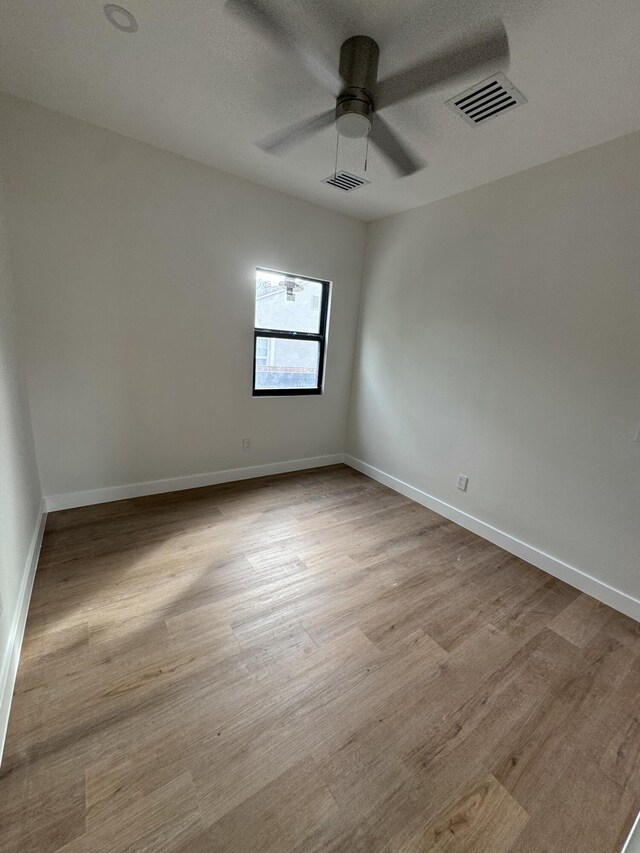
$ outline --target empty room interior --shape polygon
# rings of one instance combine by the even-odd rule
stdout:
[[[181,0],[55,0],[0,0],[0,853],[316,853],[640,853],[640,4],[635,0]]]

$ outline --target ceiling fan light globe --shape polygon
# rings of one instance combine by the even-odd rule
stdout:
[[[358,113],[346,112],[336,118],[336,127],[339,134],[344,137],[353,139],[364,138],[368,135],[371,127],[371,120],[366,116]]]

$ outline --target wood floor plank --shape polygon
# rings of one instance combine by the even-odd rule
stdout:
[[[513,846],[514,841],[530,818],[526,812],[491,775],[473,783],[445,808],[426,823],[407,841],[396,848],[398,853],[446,853],[452,851],[456,853],[509,853]]]
[[[614,782],[592,761],[576,750],[561,771],[551,775],[530,814],[529,820],[512,848],[513,853],[565,853],[569,850],[583,851],[592,850],[607,853],[618,853],[631,827],[634,812],[638,804],[630,794]]]
[[[492,754],[504,747],[508,733],[523,722],[542,704],[555,683],[553,665],[537,652],[524,647],[467,693],[467,698],[442,718],[434,721],[419,744],[407,753],[406,760],[412,766],[426,768],[454,753],[461,745],[466,744],[464,761],[470,769],[478,762],[489,761]]]
[[[506,747],[495,752],[496,764],[493,770],[495,777],[528,809],[534,809],[551,776],[556,777],[563,772],[573,757],[575,750],[587,743],[590,728],[602,715],[612,688],[601,672],[607,669],[606,654],[585,668],[577,657],[574,662],[575,667],[545,698],[528,719],[514,731],[515,737],[506,738]]]
[[[23,766],[0,776],[0,850],[7,853],[20,853],[27,850],[56,850],[85,831],[85,779],[80,765],[63,774],[41,774],[34,772],[31,767]],[[7,814],[7,808],[13,810]]]
[[[323,823],[337,817],[338,809],[329,789],[318,772],[313,760],[307,757],[265,786],[215,823],[210,830],[211,843],[210,850],[222,853],[235,850],[257,850],[274,853],[294,849],[298,846]]]
[[[150,853],[167,853],[188,844],[192,838],[198,838],[204,832],[197,806],[195,789],[189,773],[183,773],[148,795],[136,799],[126,807],[99,823],[96,827],[60,848],[58,853],[121,853],[132,850]]]
[[[586,595],[581,595],[568,607],[561,611],[551,623],[550,627],[571,642],[580,647],[584,647],[611,619],[611,610],[605,605]]]
[[[318,769],[331,791],[336,802],[344,809],[356,813],[366,813],[376,806],[388,792],[410,784],[411,773],[394,749],[393,732],[384,724],[350,736],[337,748],[325,753],[318,761]],[[383,720],[379,718],[378,723],[383,724]]]
[[[330,715],[330,708],[343,700],[344,692],[352,683],[362,681],[381,653],[357,630],[341,637],[325,649],[320,649],[292,668],[280,663],[278,668],[267,672],[264,677],[254,677],[248,684],[247,698],[255,700],[243,715],[238,715],[238,702],[227,703],[221,698],[216,710],[209,709],[205,715],[214,725],[209,737],[214,745],[203,753],[200,740],[193,761],[194,778],[199,789],[202,813],[208,824],[216,821],[308,755],[312,746],[321,735],[318,725]],[[185,714],[190,733],[195,730],[207,741],[201,709],[197,708],[194,722]]]
[[[28,830],[24,813],[27,807],[27,780],[29,769],[27,764],[15,767],[8,768],[5,761],[0,768],[0,849],[1,853],[16,853],[18,847]]]
[[[606,697],[597,713],[591,715],[585,727],[584,737],[580,743],[580,749],[595,761],[602,770],[623,789],[628,790],[640,800],[640,707],[630,710],[619,698],[616,693],[610,693]]]
[[[89,832],[108,821],[117,819],[118,815],[132,803],[142,799],[183,773],[190,773],[186,757],[187,745],[181,731],[177,729],[162,731],[160,735],[150,732],[149,736],[127,749],[89,765],[86,770],[86,822]]]
[[[640,625],[428,510],[343,466],[50,513],[32,598],[0,779],[0,853],[175,851],[394,853],[412,851],[443,853],[569,852],[616,853],[640,803]]]

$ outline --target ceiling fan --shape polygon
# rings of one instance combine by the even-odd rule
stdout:
[[[351,36],[341,45],[338,69],[313,47],[295,35],[287,22],[271,9],[265,0],[228,0],[226,7],[268,38],[280,48],[296,55],[309,72],[336,98],[335,106],[320,114],[307,118],[255,143],[263,150],[274,153],[334,123],[339,135],[351,138],[368,138],[402,177],[422,169],[422,163],[379,114],[381,110],[428,90],[434,86],[489,66],[494,70],[497,63],[506,64],[509,57],[509,46],[506,30],[500,21],[489,23],[437,53],[381,81],[377,80],[379,49],[375,39],[362,35]]]

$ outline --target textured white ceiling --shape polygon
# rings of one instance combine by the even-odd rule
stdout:
[[[381,46],[380,77],[409,64],[486,19],[500,16],[509,32],[512,60],[507,74],[529,102],[480,128],[472,128],[445,106],[446,99],[478,81],[472,77],[384,111],[385,116],[429,165],[416,175],[398,180],[374,151],[369,153],[368,185],[348,195],[319,182],[334,170],[335,130],[329,129],[280,158],[260,152],[252,141],[308,115],[330,108],[333,100],[290,58],[281,54],[226,11],[221,0],[119,0],[136,15],[140,28],[136,34],[121,33],[108,23],[98,0],[0,0],[0,89],[19,96],[362,219],[373,219],[456,193],[640,128],[640,2],[636,0],[342,0],[271,0],[288,11],[315,44],[337,60],[341,41],[357,32],[373,36]],[[363,175],[364,146],[360,140],[341,142],[339,167]]]

